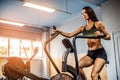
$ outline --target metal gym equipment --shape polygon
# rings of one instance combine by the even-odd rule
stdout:
[[[97,39],[105,37],[105,35],[95,36],[82,36],[78,35],[73,38],[73,44],[70,44],[72,43],[68,40],[70,39],[63,39],[62,41],[67,50],[66,51],[63,56],[62,63],[62,72],[60,72],[60,71],[50,55],[50,54],[47,49],[47,45],[60,34],[57,32],[55,33],[53,33],[51,37],[52,38],[50,38],[47,40],[46,41],[44,44],[44,50],[47,56],[55,69],[57,73],[57,74],[50,79],[51,80],[83,80],[80,74],[79,70],[78,59],[76,47],[76,39],[81,38],[82,38]],[[71,65],[67,64],[67,60],[69,53],[74,53],[75,61],[75,67],[74,69]],[[72,76],[69,75],[64,73],[65,72],[67,72],[71,74]],[[55,25],[54,27],[53,25],[53,29],[56,29]],[[99,78],[100,80],[100,75]]]

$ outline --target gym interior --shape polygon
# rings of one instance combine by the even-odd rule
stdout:
[[[107,53],[109,63],[106,64],[100,74],[102,80],[120,80],[120,27],[119,21],[120,17],[120,9],[119,11],[120,5],[120,1],[114,0],[74,0],[76,1],[70,0],[0,0],[0,76],[1,80],[6,80],[6,72],[8,73],[7,77],[12,75],[13,79],[14,78],[18,76],[19,78],[19,73],[13,73],[15,69],[21,73],[23,79],[20,80],[36,80],[38,79],[37,78],[32,79],[29,75],[35,77],[39,77],[44,79],[43,80],[49,79],[55,75],[57,74],[57,72],[53,65],[46,54],[44,50],[44,43],[50,38],[52,33],[53,33],[53,25],[55,25],[57,29],[59,29],[66,32],[71,32],[77,29],[80,25],[84,25],[85,21],[83,20],[81,11],[83,6],[88,6],[92,7],[97,15],[97,16],[105,25],[105,26],[110,34],[111,38],[112,39],[108,41],[102,40],[101,41]],[[61,73],[62,65],[62,57],[64,53],[66,50],[62,43],[62,41],[65,37],[61,36],[63,35],[59,35],[51,41],[47,46],[47,49],[49,53],[57,67],[60,71]],[[86,54],[87,50],[87,46],[84,39],[79,39],[76,44],[77,44],[78,59],[79,59]],[[22,4],[27,3],[25,2],[29,2],[53,8],[56,10],[53,12],[46,12],[41,10],[28,7]],[[91,80],[90,73],[91,75],[92,66],[90,67],[84,69],[84,70],[88,80]],[[69,54],[68,61],[67,63],[73,66],[74,68],[75,64],[73,54]],[[9,59],[9,58],[13,58],[11,60],[10,66],[12,67],[13,71],[11,69],[9,70],[5,68],[5,65]],[[20,66],[25,64],[27,64],[27,67],[29,74],[25,71],[19,70],[19,65]],[[17,25],[11,23],[9,24],[8,24],[4,22],[9,22],[7,21],[15,22]],[[40,49],[36,52],[35,53],[35,48]],[[71,42],[73,38],[70,38]],[[70,74],[67,71],[66,74]],[[41,78],[37,80],[42,80]],[[19,61],[19,60],[23,62],[19,62]],[[9,71],[5,71],[5,69],[7,70]],[[26,76],[23,75],[28,75]]]

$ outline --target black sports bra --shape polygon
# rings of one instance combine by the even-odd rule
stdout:
[[[83,35],[88,36],[95,36],[94,32],[99,31],[100,31],[100,30],[96,28],[95,23],[95,21],[91,29],[90,30],[86,30],[86,26],[85,26],[83,31]]]

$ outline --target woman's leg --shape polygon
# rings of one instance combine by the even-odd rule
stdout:
[[[80,72],[81,76],[82,76],[83,80],[87,80],[87,79],[83,71],[83,68],[86,67],[91,66],[93,63],[93,58],[92,60],[89,56],[85,56],[81,58],[79,62],[79,66],[80,70],[79,68]]]
[[[100,72],[105,64],[105,60],[101,58],[96,58],[95,62],[94,63],[91,75],[92,80],[98,80],[98,76]]]

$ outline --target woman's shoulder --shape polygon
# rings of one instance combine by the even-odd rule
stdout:
[[[104,24],[103,23],[102,21],[98,21],[94,23],[98,25]]]
[[[84,26],[80,26],[81,29],[84,29],[86,27]]]
[[[99,21],[95,22],[96,27],[98,28],[102,26],[103,24],[103,22],[102,21]]]
[[[84,30],[85,26],[81,26],[77,29],[82,32]]]

